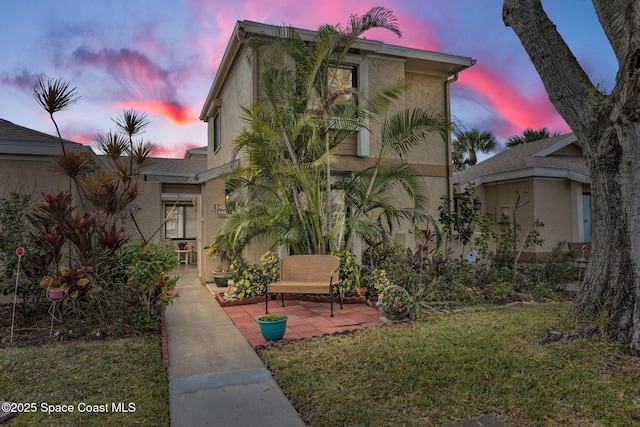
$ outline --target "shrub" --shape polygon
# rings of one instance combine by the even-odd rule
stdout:
[[[373,268],[365,278],[366,285],[369,290],[369,300],[375,300],[379,294],[386,288],[393,284],[390,279],[389,279],[385,270],[377,268]]]
[[[264,295],[266,291],[266,284],[279,280],[279,260],[277,254],[271,250],[261,256],[261,265],[251,263],[242,257],[238,255],[231,264],[230,268],[234,282],[236,297],[241,299]]]
[[[172,291],[179,277],[170,278],[168,273],[175,265],[177,258],[172,248],[164,248],[161,244],[151,243],[144,244],[138,243],[128,244],[123,248],[127,269],[128,278],[126,292],[129,297],[129,302],[134,308],[136,322],[145,329],[156,329],[159,325],[162,312],[172,299]]]

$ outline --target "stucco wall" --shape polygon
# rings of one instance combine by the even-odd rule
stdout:
[[[526,249],[523,253],[523,257],[540,256],[549,253],[559,240],[573,241],[574,214],[571,202],[571,185],[569,180],[534,178],[531,179],[498,184],[494,183],[481,185],[477,189],[477,194],[482,203],[482,213],[489,212],[498,222],[502,212],[506,211],[509,215],[509,221],[513,220],[512,213],[517,197],[516,190],[521,194],[520,203],[529,202],[517,210],[516,218],[521,228],[518,238],[522,239],[529,223],[539,219],[545,224],[540,230],[541,236],[544,240],[544,245]],[[499,233],[500,229],[496,222],[495,232]]]
[[[0,169],[0,196],[5,196],[12,192],[32,195],[32,201],[39,200],[41,193],[51,192],[55,193],[70,189],[70,181],[68,177],[60,175],[50,170],[50,162],[36,159],[29,159],[28,161],[14,160],[2,160],[2,166]],[[75,185],[71,185],[72,193],[74,193]]]
[[[162,190],[162,184],[159,182],[141,182],[139,185],[138,195],[135,201],[136,205],[141,208],[136,217],[137,224],[145,238],[149,239],[152,235],[160,226],[162,222],[163,213],[161,196]],[[126,227],[127,231],[130,236],[138,237],[139,235],[133,224],[129,223]],[[162,237],[162,230],[153,237],[152,241],[159,242]]]
[[[545,224],[540,233],[545,240],[544,246],[538,248],[538,252],[550,252],[559,240],[572,241],[572,223],[571,192],[570,181],[564,180],[535,179],[534,183],[535,193],[534,197],[536,214]]]
[[[215,154],[213,150],[213,116],[208,121],[208,168],[212,168],[228,162],[232,156],[234,141],[241,132],[245,125],[242,119],[243,115],[242,108],[251,106],[254,101],[253,86],[253,68],[252,61],[247,55],[246,47],[239,55],[219,96],[221,103],[219,110],[220,114],[220,148]]]
[[[224,177],[223,175],[203,183],[201,200],[202,204],[202,239],[199,258],[202,262],[201,271],[201,283],[213,281],[213,271],[218,261],[211,257],[207,256],[204,247],[213,242],[213,238],[227,217],[219,216],[215,208],[216,204],[225,204],[224,189]]]

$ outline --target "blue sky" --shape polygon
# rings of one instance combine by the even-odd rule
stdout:
[[[385,6],[397,15],[403,35],[401,39],[381,31],[366,33],[367,38],[382,40],[387,43],[472,57],[478,61],[476,65],[460,74],[460,80],[452,85],[452,116],[463,127],[494,131],[500,143],[528,127],[547,127],[553,131],[569,132],[568,127],[550,104],[541,82],[515,34],[502,23],[502,0],[391,0],[385,1],[333,0],[300,2],[295,0],[112,0],[103,2],[73,0],[3,0],[0,23],[0,117],[20,125],[49,133],[56,132],[47,115],[35,102],[32,95],[33,83],[39,74],[71,81],[82,97],[72,109],[56,115],[64,138],[90,144],[96,135],[114,129],[112,120],[124,109],[132,107],[149,114],[151,121],[144,138],[158,146],[160,156],[182,157],[185,149],[206,145],[206,124],[197,119],[236,20],[248,20],[313,29],[325,23],[345,23],[351,14],[361,14],[374,6]],[[615,80],[617,62],[598,22],[591,2],[587,0],[543,0],[543,6],[593,82],[611,90]]]

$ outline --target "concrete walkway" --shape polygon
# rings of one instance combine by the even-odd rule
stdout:
[[[304,426],[304,423],[253,349],[241,334],[217,302],[207,286],[200,285],[196,269],[192,266],[179,266],[173,271],[180,276],[176,289],[179,296],[165,311],[165,320],[169,358],[169,390],[171,427],[192,426]]]

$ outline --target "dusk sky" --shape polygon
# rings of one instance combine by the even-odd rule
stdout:
[[[103,1],[59,0],[1,0],[0,29],[0,117],[16,124],[51,134],[56,132],[46,112],[39,107],[32,96],[34,82],[40,74],[69,81],[76,87],[81,98],[73,109],[56,114],[64,138],[91,145],[96,135],[115,129],[112,121],[125,107],[147,112],[151,121],[143,138],[159,146],[158,156],[183,157],[185,150],[206,145],[206,124],[197,119],[236,21],[247,20],[312,29],[324,24],[344,24],[351,14],[362,14],[374,6],[384,6],[396,13],[403,35],[401,39],[390,33],[378,30],[364,34],[369,39],[381,40],[386,43],[471,57],[477,60],[476,65],[460,74],[458,82],[452,85],[452,118],[465,127],[492,131],[501,143],[528,127],[538,128],[543,126],[562,133],[570,131],[548,100],[544,87],[515,34],[502,23],[502,0],[396,0],[374,1],[352,0],[115,0]],[[589,0],[543,0],[544,7],[594,84],[599,83],[607,91],[612,90],[617,70],[617,63]]]

